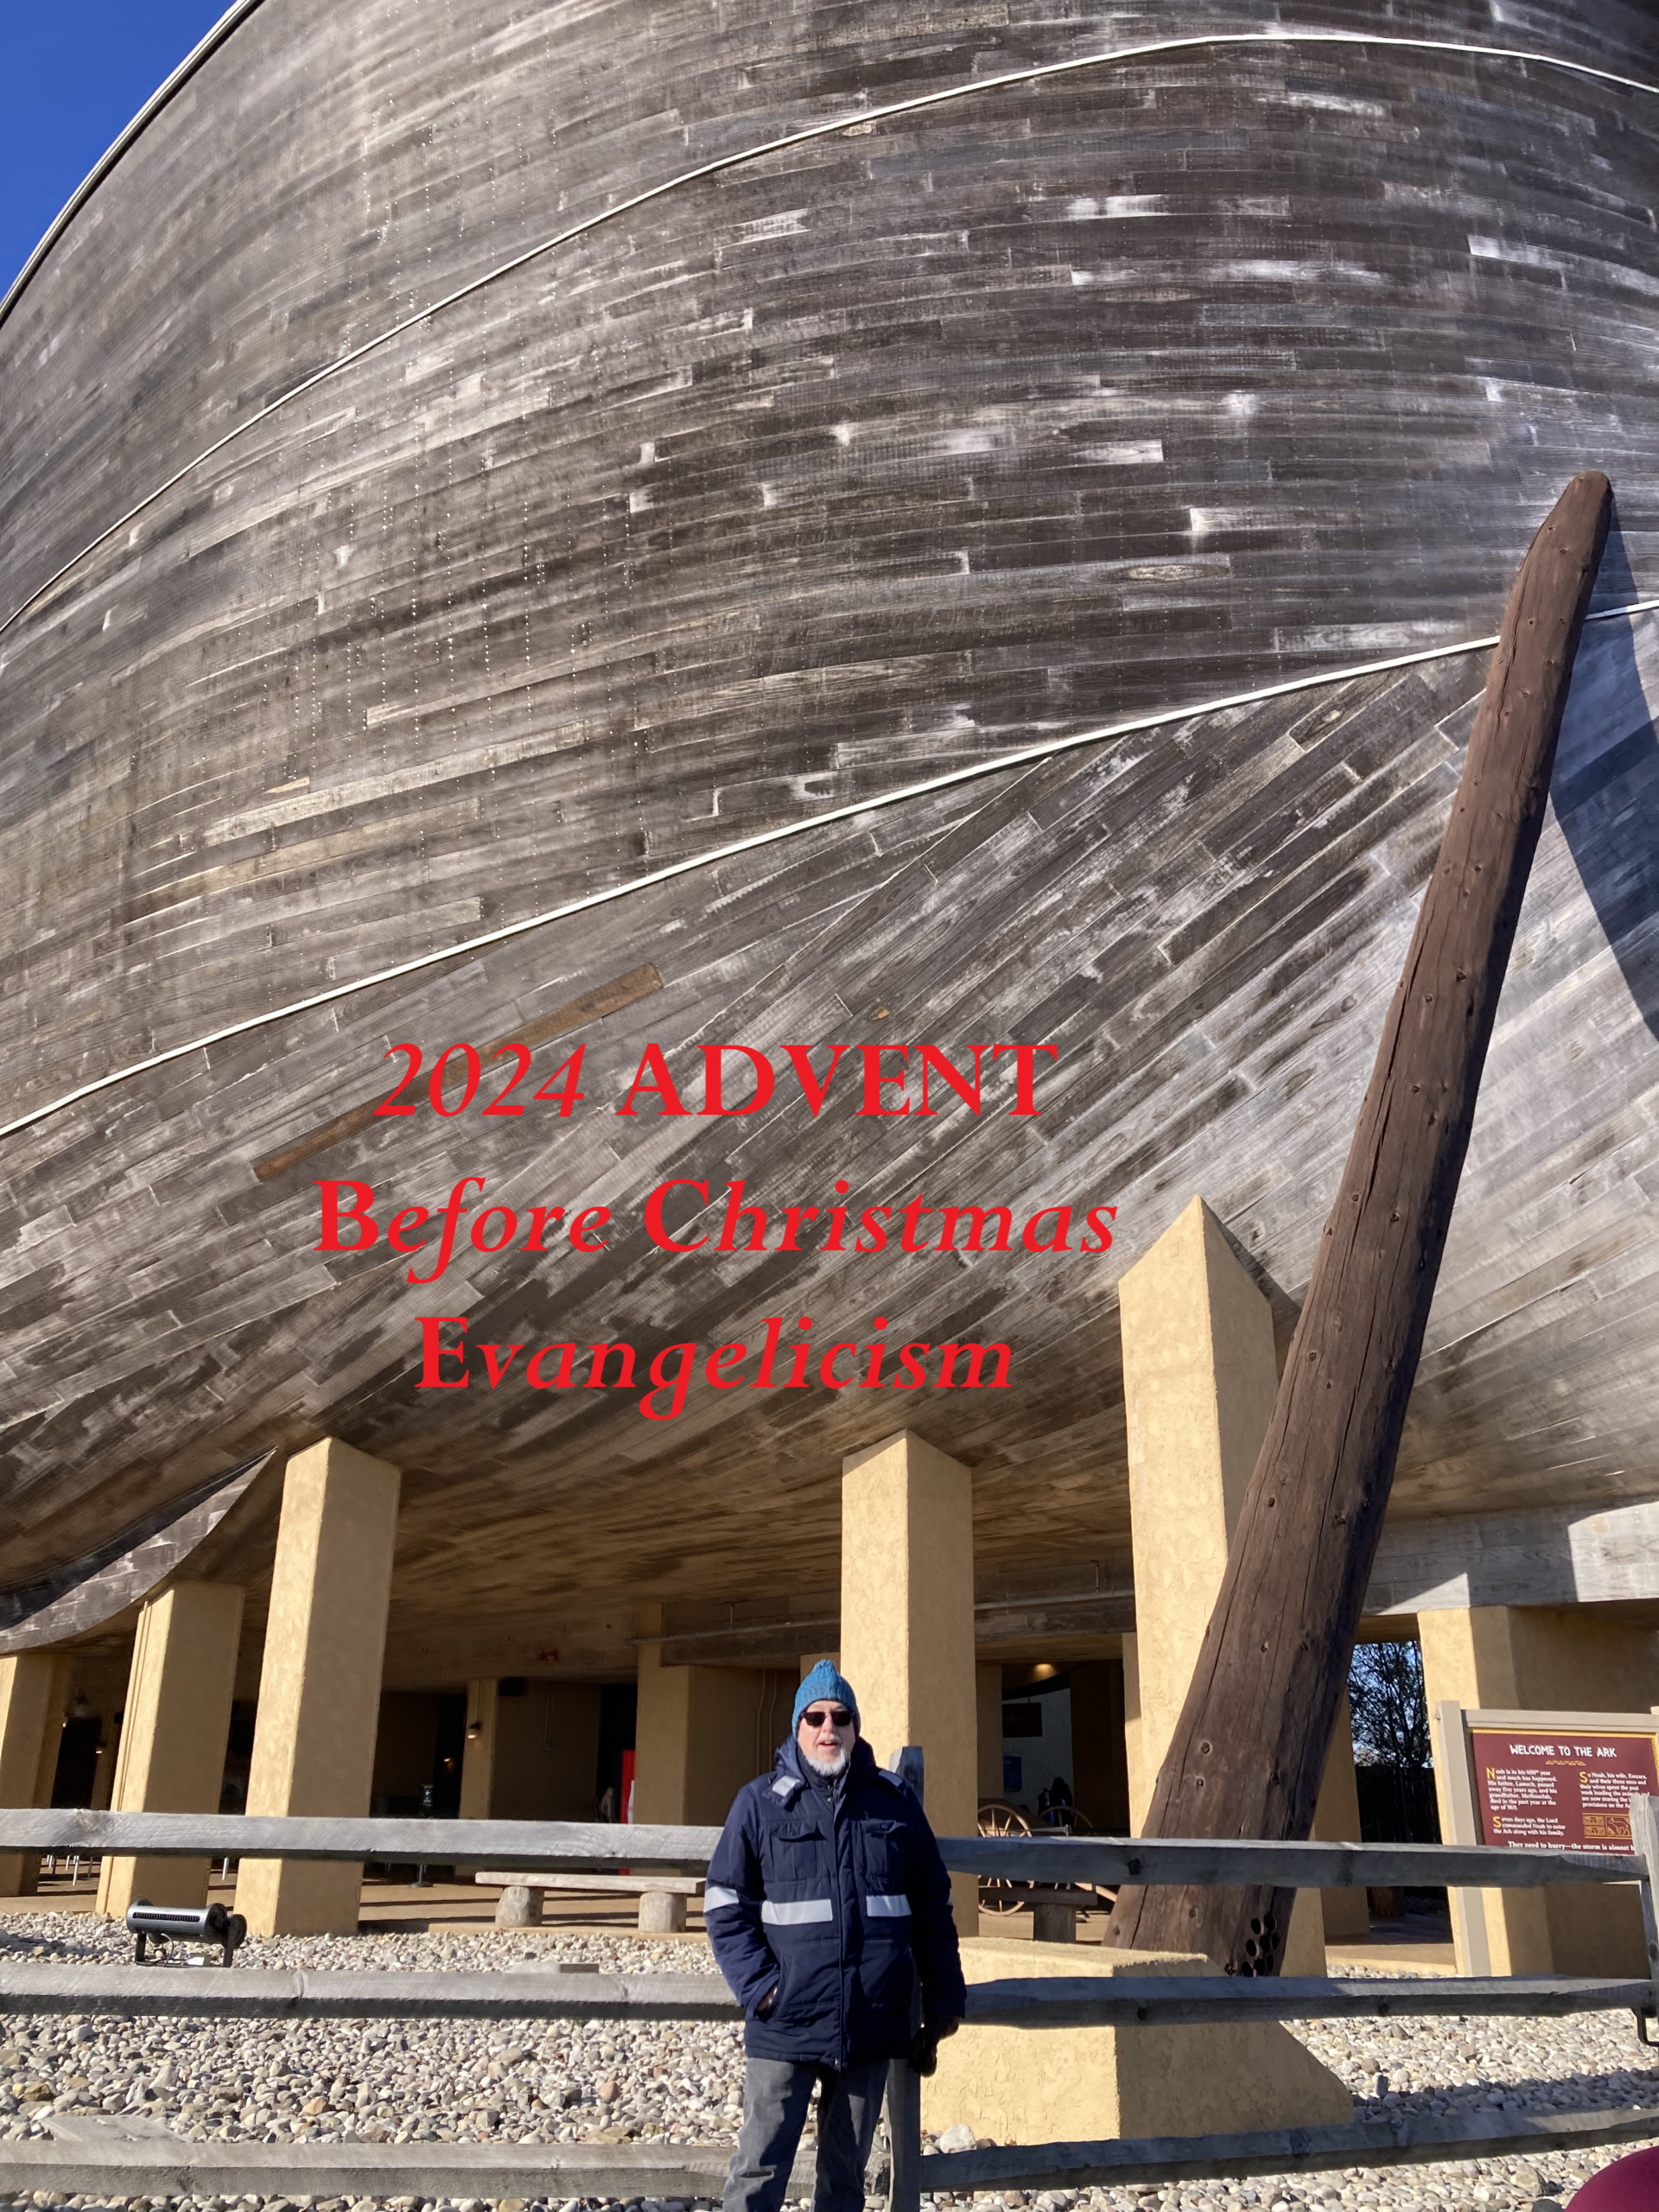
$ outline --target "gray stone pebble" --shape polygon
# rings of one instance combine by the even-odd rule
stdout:
[[[0,2137],[45,2134],[47,2110],[144,2113],[192,2139],[575,2141],[593,2139],[728,2145],[741,2120],[743,2063],[740,2031],[720,2024],[274,2022],[269,2024],[41,2016],[0,2025]],[[1465,2018],[1303,2024],[1297,2034],[1353,2091],[1357,2117],[1397,2109],[1445,2115],[1478,2107],[1566,2112],[1659,2101],[1659,2079],[1626,2013],[1605,2013],[1558,2020]],[[1619,2152],[1587,2151],[1265,2178],[1020,2193],[977,2202],[1024,2212],[1550,2212]],[[457,1934],[417,1932],[250,1941],[241,1961],[276,1968],[424,1971],[583,1961],[615,1972],[711,1973],[702,1945],[550,1929]],[[131,1956],[125,1932],[80,1916],[0,1915],[0,1956],[79,1961]],[[178,2199],[181,2212],[230,2212],[235,2204],[276,2212],[427,2212],[426,2200]],[[506,2199],[502,2212],[583,2212],[576,2201]],[[634,2201],[629,2212],[702,2212],[650,2199]],[[17,2204],[90,2206],[95,2200],[40,2196]]]

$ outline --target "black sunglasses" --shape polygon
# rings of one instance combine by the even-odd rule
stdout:
[[[801,1719],[804,1723],[815,1730],[823,1727],[827,1718],[839,1730],[843,1730],[852,1724],[853,1715],[847,1708],[838,1707],[829,1708],[810,1708],[803,1713]]]

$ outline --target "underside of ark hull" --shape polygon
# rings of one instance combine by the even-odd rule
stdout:
[[[522,1609],[525,1555],[535,1557],[537,1600],[566,1622],[643,1583],[682,1596],[708,1595],[709,1558],[740,1554],[779,1591],[798,1584],[801,1519],[830,1513],[841,1452],[908,1419],[976,1467],[982,1567],[1121,1558],[1128,1548],[1114,1284],[1196,1189],[1207,1194],[1287,1323],[1294,1310],[1446,808],[1480,660],[1373,677],[1122,739],[760,852],[141,1077],[12,1139],[12,1202],[41,1230],[17,1244],[8,1357],[12,1390],[38,1409],[10,1431],[14,1577],[257,1449],[343,1433],[405,1470],[399,1599],[436,1620],[454,1607]],[[1593,903],[1629,891],[1629,754],[1645,722],[1639,665],[1624,624],[1586,632],[1557,779],[1569,810],[1548,825],[1523,914],[1398,1485],[1408,1513],[1548,1504],[1559,1497],[1566,1437],[1581,1499],[1642,1495],[1659,1471],[1651,1384],[1655,1044]],[[1015,1118],[1006,1068],[976,1118],[947,1092],[931,1117],[873,1122],[836,1085],[815,1119],[791,1080],[740,1122],[616,1113],[648,1040],[661,1039],[690,1104],[702,1101],[700,1041],[812,1045],[987,1041],[1018,1037],[1057,1043],[1034,1120]],[[537,1084],[582,1041],[584,1100],[568,1120],[532,1102],[518,1120],[418,1111],[321,1142],[334,1117],[391,1088],[390,1040],[487,1042],[642,967],[662,986],[535,1049]],[[432,1260],[319,1252],[319,1178],[370,1185],[382,1230],[396,1205],[441,1206],[462,1175],[486,1177],[485,1205],[610,1208],[606,1252],[481,1255],[462,1238],[437,1283],[408,1285]],[[766,1319],[810,1316],[814,1344],[870,1341],[880,1313],[887,1341],[1003,1340],[1014,1351],[1007,1389],[753,1389]],[[645,1358],[671,1340],[752,1347],[736,1392],[696,1386],[677,1420],[644,1420],[634,1392],[528,1388],[524,1368],[542,1343],[626,1340]],[[1007,1205],[1017,1247],[1007,1254],[823,1252],[837,1178],[851,1206]],[[645,1234],[643,1201],[671,1177],[709,1183],[711,1208],[671,1207],[674,1233],[717,1241],[732,1177],[769,1217],[765,1252],[668,1254]],[[465,1316],[470,1341],[526,1347],[497,1389],[474,1352],[467,1390],[421,1389],[421,1316]],[[1018,1249],[1027,1213],[1071,1206],[1070,1251]],[[1103,1257],[1081,1252],[1084,1211],[1115,1205],[1119,1239]],[[797,1255],[776,1250],[788,1205],[825,1208]],[[1637,627],[1649,685],[1659,677],[1659,624]],[[162,1450],[134,1452],[162,1407]]]
[[[677,174],[815,123],[1104,44],[1032,0],[929,29],[903,0],[790,10],[261,0],[113,164],[0,315],[1,1030],[13,1114],[271,1009],[601,891],[626,896],[132,1076],[0,1141],[0,1585],[45,1577],[260,1452],[276,1454],[193,1567],[260,1587],[283,1452],[332,1433],[404,1472],[389,1680],[499,1674],[546,1643],[615,1669],[639,1593],[697,1604],[770,1588],[815,1649],[836,1560],[802,1574],[802,1529],[833,1529],[840,1456],[907,1421],[973,1466],[982,1586],[1102,1596],[1073,1630],[1121,1628],[1129,1539],[1115,1286],[1196,1192],[1217,1211],[1289,1333],[1455,780],[1484,656],[1382,671],[1215,711],[1205,702],[1491,632],[1530,532],[1574,469],[1605,467],[1620,503],[1597,605],[1656,588],[1659,468],[1651,387],[1658,94],[1535,62],[1409,44],[1491,40],[1485,9],[1429,0],[1391,11],[1392,46],[1314,44],[1247,0],[1179,29],[1276,33],[967,97],[671,186]],[[1394,1511],[1407,1519],[1659,1494],[1659,617],[1587,630],[1403,1450]],[[985,1084],[986,1112],[862,1118],[847,1068],[815,1119],[792,1081],[741,1120],[615,1113],[648,1041],[700,1104],[702,1044],[919,1046],[1052,1042],[1032,1119],[1010,1116],[1007,1062]],[[609,1208],[607,1249],[458,1254],[426,1288],[387,1248],[320,1252],[319,1178],[372,1185],[378,1223],[480,1175],[474,1206]],[[753,1387],[753,1346],[809,1315],[813,1344],[1007,1343],[1007,1387],[918,1389]],[[540,1344],[749,1345],[740,1383],[654,1422],[627,1390],[530,1387]],[[538,1033],[522,1117],[368,1116],[408,1039],[424,1053]],[[777,1249],[785,1209],[835,1205],[1008,1207],[1014,1249],[867,1253]],[[1620,0],[1539,0],[1517,45],[1659,82],[1659,33]],[[1174,708],[1191,715],[649,880],[662,867],[1046,740]],[[766,1250],[665,1252],[642,1224],[648,1193],[678,1177],[766,1209]],[[422,1389],[420,1321],[464,1316],[469,1343],[524,1347],[499,1388]],[[584,1100],[567,1120],[527,1097],[581,1044]],[[1070,1206],[1070,1250],[1024,1249],[1018,1224]],[[1171,35],[1165,10],[1115,17],[1114,41]],[[1110,1205],[1113,1248],[1079,1251],[1084,1213]],[[1334,0],[1320,24],[1374,31],[1375,9]]]

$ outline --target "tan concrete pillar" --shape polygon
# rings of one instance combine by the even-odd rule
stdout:
[[[1229,1541],[1272,1410],[1278,1379],[1268,1303],[1233,1255],[1215,1215],[1197,1198],[1122,1280],[1120,1292],[1136,1615],[1135,1661],[1141,1734],[1131,1812],[1139,1831],[1184,1699],[1224,1570]]]
[[[49,1804],[61,1730],[67,1674],[67,1656],[49,1651],[30,1651],[0,1658],[0,1807],[27,1808]],[[38,1853],[0,1853],[0,1897],[33,1894],[38,1886]]]
[[[1351,1715],[1345,1691],[1341,1700],[1327,1757],[1313,1824],[1313,1836],[1321,1841],[1361,1841],[1357,1790],[1353,1754]],[[1367,1893],[1363,1887],[1321,1891],[1323,1932],[1325,1943],[1363,1942],[1369,1938],[1370,1923]]]
[[[220,1801],[244,1605],[241,1586],[208,1582],[181,1582],[146,1602],[138,1618],[111,1800],[115,1811],[218,1813]],[[99,1914],[119,1920],[137,1897],[158,1904],[199,1906],[207,1902],[209,1859],[105,1856],[101,1867],[96,1909]]]
[[[1513,1609],[1489,1607],[1426,1611],[1419,1616],[1426,1698],[1431,1715],[1444,1699],[1473,1708],[1512,1709],[1524,1706],[1513,1640]],[[1552,1972],[1547,1910],[1543,1891],[1452,1891],[1451,1903],[1458,1970],[1461,1974],[1534,1974]],[[1456,1747],[1435,1744],[1435,1780],[1442,1838],[1449,1840],[1457,1833],[1447,1764]]]
[[[1196,1198],[1121,1280],[1120,1297],[1136,1618],[1134,1656],[1126,1656],[1126,1681],[1133,1666],[1135,1699],[1130,1809],[1135,1829],[1141,1832],[1224,1575],[1230,1540],[1271,1414],[1279,1378],[1268,1302],[1232,1253],[1218,1220],[1201,1198]],[[1281,1964],[1287,1972],[1322,1973],[1323,1946],[1316,1892],[1299,1896]]]
[[[976,1669],[977,1777],[976,1791],[981,1802],[1002,1797],[1002,1670],[1001,1665],[980,1665]]]
[[[107,1809],[111,1802],[123,1720],[117,1710],[111,1706],[99,1709],[100,1738],[96,1757],[90,1809]]]
[[[632,1817],[635,1823],[684,1824],[690,1783],[690,1669],[663,1666],[660,1644],[654,1641],[664,1627],[664,1608],[653,1602],[639,1607],[636,1618],[637,1633],[643,1639],[639,1645],[634,1777]]]
[[[487,1819],[490,1815],[499,1736],[498,1716],[498,1684],[495,1679],[472,1680],[467,1684],[467,1717],[462,1760],[459,1815],[461,1819]]]
[[[1645,1711],[1659,1701],[1659,1637],[1639,1624],[1599,1618],[1590,1608],[1481,1608],[1425,1611],[1417,1618],[1430,1715],[1443,1700],[1487,1710]],[[1588,1888],[1454,1892],[1452,1918],[1459,1973],[1644,1975],[1645,1948],[1634,1891]],[[1456,1832],[1448,1788],[1450,1747],[1436,1745],[1435,1778],[1443,1838]]]
[[[884,1766],[906,1745],[924,1751],[925,1808],[931,1823],[941,1836],[976,1833],[978,1751],[977,1687],[974,1639],[974,1573],[971,1478],[968,1469],[907,1429],[843,1460],[842,1548],[842,1669],[859,1698],[862,1733]],[[970,1875],[952,1880],[956,1923],[961,1936],[978,1934],[977,1882]]]
[[[1120,1661],[1107,1660],[1085,1662],[1070,1669],[1074,1796],[1079,1808],[1103,1833],[1120,1834],[1128,1832],[1128,1802],[1126,1766],[1125,1670]]]
[[[1142,1735],[1141,1713],[1138,1639],[1134,1633],[1125,1633],[1121,1639],[1123,1676],[1125,1762],[1128,1834],[1138,1833],[1141,1814],[1150,1800],[1153,1784],[1146,1780],[1142,1769]]]
[[[649,1640],[663,1629],[663,1608],[655,1603],[639,1609],[639,1648],[632,1818],[636,1823],[722,1825],[739,1789],[757,1774],[770,1770],[776,1743],[787,1735],[794,1681],[774,1670],[734,1667],[663,1665],[660,1645]]]
[[[45,1725],[41,1732],[40,1759],[35,1776],[35,1802],[39,1807],[50,1807],[61,1746],[62,1732],[68,1713],[68,1692],[72,1675],[71,1655],[65,1652],[41,1655],[51,1662],[51,1675],[48,1688]]]
[[[400,1479],[397,1468],[332,1438],[294,1456],[286,1467],[246,1805],[250,1815],[365,1815],[369,1808]],[[249,1859],[240,1868],[236,1903],[255,1934],[353,1933],[358,1927],[360,1866]]]

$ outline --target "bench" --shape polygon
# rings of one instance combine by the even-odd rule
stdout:
[[[515,1927],[542,1924],[544,1891],[552,1891],[576,1894],[632,1894],[639,1897],[638,1924],[640,1933],[678,1933],[685,1928],[686,1898],[701,1897],[704,1886],[702,1878],[660,1873],[636,1875],[622,1874],[480,1871],[474,1877],[478,1884],[502,1889],[494,1917],[497,1926]]]

